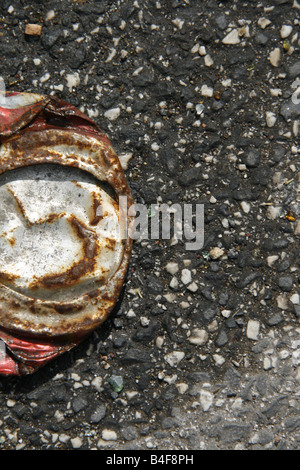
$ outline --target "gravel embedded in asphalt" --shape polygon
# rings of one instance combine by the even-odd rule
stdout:
[[[125,0],[93,1],[53,0],[46,2],[1,0],[1,51],[0,74],[9,90],[53,94],[77,106],[95,121],[108,135],[118,153],[124,156],[125,171],[136,202],[144,204],[205,204],[204,247],[189,252],[181,239],[136,240],[124,292],[117,307],[105,324],[79,346],[31,376],[0,379],[0,448],[8,449],[298,449],[300,440],[299,403],[300,362],[299,247],[299,124],[300,108],[296,91],[299,85],[300,7],[296,0],[226,1],[134,1]],[[42,26],[41,36],[24,34],[27,23]]]

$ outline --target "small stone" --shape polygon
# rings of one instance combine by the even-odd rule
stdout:
[[[207,390],[202,389],[201,391],[200,389],[200,403],[202,408],[204,412],[208,411],[213,403],[213,394],[211,393]]]
[[[118,155],[118,157],[119,159],[123,170],[127,170],[128,168],[129,161],[130,161],[133,155],[132,151],[127,153],[122,153]]]
[[[270,316],[267,320],[267,324],[270,326],[275,326],[283,322],[284,319],[283,318],[281,314],[281,313],[278,312]]]
[[[90,418],[90,423],[98,423],[105,417],[106,411],[106,406],[104,405],[99,405],[96,409],[92,414]]]
[[[119,107],[115,107],[117,108],[112,108],[105,112],[104,115],[105,117],[111,121],[113,121],[117,119],[120,115],[121,111]]]
[[[101,392],[103,390],[102,385],[102,377],[98,376],[100,377],[96,377],[92,380],[91,384],[95,387],[98,392]]]
[[[248,168],[254,168],[258,166],[260,162],[261,156],[259,152],[255,150],[250,150],[247,155],[246,158],[245,162]]]
[[[244,213],[248,214],[250,211],[251,207],[250,203],[246,202],[247,201],[242,201],[240,204],[241,207]]]
[[[225,362],[225,358],[222,356],[218,354],[214,354],[213,357],[214,360],[217,366],[218,364],[219,366],[224,364]]]
[[[203,104],[201,102],[200,104],[198,103],[195,107],[197,115],[200,115],[198,116],[202,115],[205,108]]]
[[[176,277],[174,275],[170,282],[169,286],[173,289],[177,289],[179,284],[179,283]]]
[[[210,55],[208,53],[204,58],[204,62],[205,66],[210,67],[214,64],[214,62]]]
[[[277,67],[279,66],[281,58],[281,52],[280,48],[276,48],[270,52],[269,57],[270,62],[272,66]]]
[[[67,87],[68,87],[70,92],[72,92],[73,88],[77,87],[80,83],[80,78],[78,72],[76,72],[72,74],[66,74]]]
[[[274,126],[276,122],[277,118],[275,113],[270,111],[266,112],[266,122],[268,127],[270,128]]]
[[[259,339],[258,338],[260,327],[260,322],[256,320],[249,320],[247,324],[246,335],[249,339],[255,340]]]
[[[284,291],[288,292],[292,290],[293,286],[293,278],[290,276],[280,276],[278,280],[278,284],[280,288]]]
[[[195,293],[198,289],[198,287],[196,283],[194,282],[193,282],[187,286],[187,289],[192,292]]]
[[[104,441],[116,441],[117,439],[117,435],[115,431],[107,429],[104,429],[101,436]]]
[[[42,25],[36,24],[27,24],[25,28],[25,33],[26,35],[35,36],[40,36],[42,31]]]
[[[271,358],[267,357],[264,357],[263,364],[263,366],[264,370],[268,370],[272,368],[273,366]]]
[[[177,273],[179,269],[178,264],[179,263],[173,262],[169,262],[165,267],[166,271],[173,275]]]
[[[225,331],[223,329],[219,334],[216,340],[216,345],[219,347],[221,347],[228,343],[228,337]]]
[[[205,83],[201,88],[201,92],[202,96],[208,97],[212,97],[213,95],[213,88],[208,86]]]
[[[290,301],[295,305],[299,304],[300,302],[300,295],[297,293],[293,294],[290,298]]]
[[[124,380],[122,376],[114,375],[113,375],[109,378],[109,382],[114,392],[120,393],[123,389],[124,385]]]
[[[75,449],[79,449],[82,445],[82,440],[78,437],[71,439],[71,443],[73,448]]]
[[[266,213],[266,217],[270,220],[274,220],[280,217],[280,216],[282,212],[282,207],[280,206],[268,206]]]
[[[6,403],[6,406],[10,408],[15,406],[16,402],[14,400],[10,399],[8,399]]]
[[[73,400],[72,405],[72,407],[75,413],[77,413],[81,411],[87,407],[88,406],[88,402],[83,398],[81,397],[77,397]]]
[[[295,62],[295,63],[288,67],[288,73],[289,77],[293,79],[293,78],[297,78],[300,74],[300,61]]]
[[[205,344],[208,340],[209,337],[207,332],[203,329],[202,329],[197,328],[192,330],[192,334],[191,335],[188,339],[189,342],[194,345],[201,346]]]
[[[299,220],[296,225],[295,228],[294,234],[298,236],[299,234],[300,236],[300,220]]]
[[[268,256],[267,259],[267,263],[269,267],[272,267],[275,262],[279,259],[279,256],[277,255],[270,255],[272,256]]]
[[[191,275],[191,271],[188,269],[186,268],[182,270],[181,276],[181,280],[185,285],[191,283],[192,279]]]
[[[226,35],[223,39],[222,42],[223,44],[232,45],[240,43],[240,39],[238,29],[234,29]]]
[[[283,39],[288,37],[291,33],[293,29],[294,28],[290,25],[284,25],[281,27],[280,34],[281,38]]]
[[[209,252],[210,256],[213,260],[215,260],[219,258],[224,254],[224,250],[218,247],[216,247],[212,248]]]
[[[227,28],[228,22],[226,15],[222,14],[221,14],[216,17],[215,18],[215,22],[217,25],[219,29],[224,30]]]
[[[271,24],[271,21],[264,17],[260,17],[258,21],[258,25],[263,29],[264,29],[269,25]]]
[[[265,34],[261,32],[260,32],[255,35],[255,39],[257,43],[262,45],[266,45],[269,40],[269,37]]]
[[[288,309],[288,302],[287,298],[283,295],[278,295],[280,296],[277,296],[276,300],[278,308],[282,309],[280,310],[284,310]]]
[[[51,21],[55,16],[55,11],[53,10],[49,10],[51,11],[48,11],[45,17],[45,21]]]
[[[185,353],[181,351],[173,351],[165,356],[165,359],[168,364],[172,367],[176,367],[179,363],[185,357]]]
[[[184,383],[179,383],[175,385],[177,386],[176,387],[178,391],[180,394],[184,394],[188,389],[188,384]]]

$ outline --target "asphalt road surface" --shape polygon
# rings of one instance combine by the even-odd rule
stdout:
[[[126,283],[118,305],[108,321],[80,345],[30,376],[0,379],[0,448],[5,449],[126,449],[135,450],[260,449],[300,449],[300,337],[299,264],[300,206],[299,196],[300,46],[300,2],[296,0],[226,1],[202,0],[46,1],[1,0],[0,9],[1,75],[8,91],[28,91],[55,95],[73,104],[92,118],[106,132],[126,166],[126,176],[136,202],[151,208],[151,204],[204,206],[204,243],[188,251],[185,240],[143,237],[135,241]],[[28,23],[42,26],[40,36],[24,34]]]

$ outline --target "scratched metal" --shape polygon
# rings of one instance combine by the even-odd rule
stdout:
[[[117,301],[127,272],[132,246],[130,235],[134,220],[119,205],[119,196],[126,196],[128,207],[133,203],[131,193],[118,158],[107,137],[91,120],[71,105],[57,99],[38,95],[22,94],[0,95],[0,338],[7,346],[7,355],[0,357],[0,373],[7,375],[17,375],[30,373],[63,352],[71,348],[106,319]]]

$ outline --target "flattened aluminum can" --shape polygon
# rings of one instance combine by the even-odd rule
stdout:
[[[134,221],[126,209],[133,204],[132,196],[119,160],[108,138],[94,122],[73,106],[57,98],[28,93],[8,93],[0,95],[0,340],[1,344],[0,365],[0,375],[21,375],[31,373],[57,356],[72,348],[102,323],[109,315],[119,297],[127,271],[132,248],[130,233]]]

